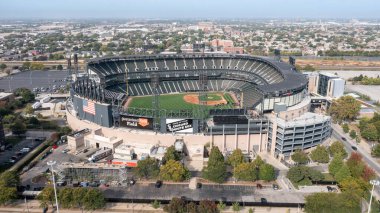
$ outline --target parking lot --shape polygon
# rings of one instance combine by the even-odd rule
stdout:
[[[81,158],[71,154],[63,152],[67,148],[67,144],[62,144],[57,147],[57,148],[53,150],[51,154],[47,155],[47,157],[41,160],[32,168],[28,171],[21,175],[21,181],[22,185],[33,185],[34,187],[38,187],[45,186],[45,184],[36,184],[32,182],[32,179],[37,176],[45,172],[46,172],[49,167],[47,164],[48,161],[56,161],[57,165],[62,163],[64,162],[68,162],[77,163],[82,161],[82,159]]]
[[[61,85],[66,85],[67,82],[65,80],[68,74],[68,71],[24,71],[26,72],[21,72],[10,76],[4,77],[0,79],[0,89],[7,91],[12,91],[18,88],[23,87],[33,90],[33,88],[48,88],[52,89],[54,84],[57,87],[61,87]],[[49,91],[44,91],[47,92]]]

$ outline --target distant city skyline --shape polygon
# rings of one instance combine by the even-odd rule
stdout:
[[[0,19],[23,19],[27,18],[42,19],[73,19],[104,18],[153,19],[217,19],[240,18],[244,19],[267,18],[299,18],[334,19],[338,18],[347,19],[375,19],[380,18],[379,7],[380,9],[380,1],[372,0],[262,0],[168,0],[66,0],[62,1],[50,0],[0,0]]]

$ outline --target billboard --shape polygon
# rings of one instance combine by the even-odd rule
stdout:
[[[142,129],[147,129],[152,130],[153,128],[153,119],[151,118],[144,117],[128,116],[124,115],[120,115],[120,126],[123,127],[135,128]]]
[[[186,133],[193,133],[193,120],[191,119],[166,119],[166,128],[167,132]]]

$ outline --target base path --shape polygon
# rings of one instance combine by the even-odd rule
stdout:
[[[188,94],[183,96],[183,100],[188,103],[195,104],[199,104],[199,95],[197,94]],[[227,101],[224,99],[223,94],[219,94],[220,93],[216,94],[212,94],[215,95],[220,96],[221,99],[219,100],[211,100],[213,99],[208,100],[205,102],[207,106],[214,106],[219,104],[224,105],[222,104],[227,104]],[[211,98],[213,97],[209,97],[207,98]]]

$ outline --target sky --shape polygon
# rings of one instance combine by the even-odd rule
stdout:
[[[222,19],[241,18],[246,19],[269,18],[316,18],[320,19],[324,18],[363,19],[373,19],[380,18],[380,0],[0,0],[0,19],[23,19],[27,18],[44,19],[70,19],[93,18],[112,18],[117,19],[121,18],[156,19]]]

